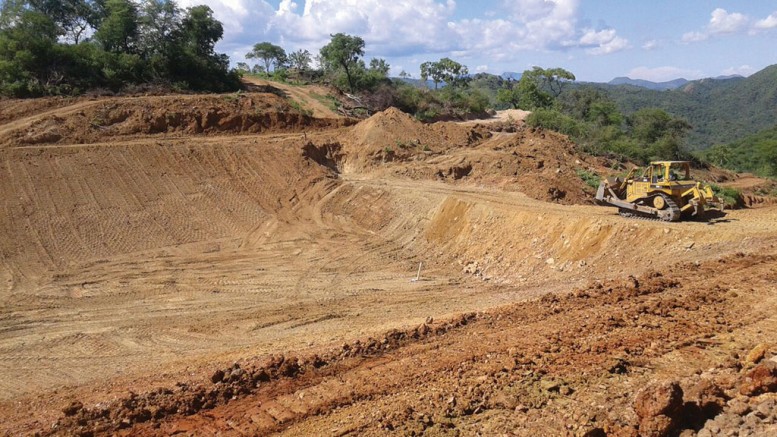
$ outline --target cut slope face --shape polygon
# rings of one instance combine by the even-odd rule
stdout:
[[[4,134],[0,145],[79,144],[163,134],[183,136],[199,134],[232,133],[261,133],[299,131],[342,126],[352,123],[346,118],[313,118],[290,105],[288,101],[273,94],[229,94],[225,95],[196,95],[108,98],[81,102],[53,113],[47,112],[10,123],[0,128],[0,133]]]
[[[229,147],[215,147],[211,145],[159,144],[151,143],[128,146],[45,149],[17,149],[6,154],[2,192],[5,202],[5,212],[0,219],[4,237],[0,243],[6,260],[38,272],[129,253],[215,240],[240,238],[273,215],[282,216],[292,214],[295,206],[317,182],[327,177],[329,169],[308,163],[296,147],[233,145]]]

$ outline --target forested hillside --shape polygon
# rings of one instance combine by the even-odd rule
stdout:
[[[688,146],[693,149],[704,149],[717,144],[727,144],[747,136],[772,127],[777,123],[777,65],[767,68],[747,78],[717,79],[704,79],[691,82],[675,90],[657,91],[631,86],[612,86],[604,84],[592,84],[578,85],[585,87],[595,87],[602,91],[618,105],[622,112],[629,114],[644,108],[661,108],[674,116],[686,119],[692,127],[688,134]]]

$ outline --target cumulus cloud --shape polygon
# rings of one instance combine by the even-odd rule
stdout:
[[[687,43],[698,42],[703,41],[709,38],[709,34],[701,32],[687,32],[682,37],[682,42]]]
[[[645,50],[653,50],[659,47],[659,44],[657,40],[650,40],[643,43],[642,48]]]
[[[777,28],[777,11],[760,20],[756,20],[742,13],[731,13],[721,8],[717,8],[711,13],[711,17],[709,23],[702,31],[696,32],[689,32],[683,35],[682,41],[687,43],[694,42],[703,41],[713,36],[721,35],[742,33],[745,31],[751,35]]]
[[[615,29],[608,29],[597,31],[590,29],[586,29],[579,41],[580,45],[586,48],[587,53],[595,55],[599,55],[613,53],[630,47],[627,39],[617,36]]]
[[[497,0],[489,11],[483,11],[482,18],[455,19],[456,1],[449,0],[282,0],[273,7],[268,0],[211,0],[207,2],[214,11],[216,17],[224,23],[225,35],[219,46],[219,50],[228,52],[234,62],[240,61],[256,42],[269,41],[282,46],[287,50],[307,49],[314,53],[328,42],[331,34],[340,32],[361,36],[366,42],[367,55],[391,58],[406,58],[421,54],[426,57],[458,56],[464,59],[487,57],[495,62],[515,60],[518,51],[567,50],[583,49],[588,54],[602,55],[629,48],[628,41],[618,35],[614,29],[596,30],[580,29],[577,22],[580,0]],[[181,7],[197,4],[203,0],[180,0]]]
[[[717,8],[712,12],[712,16],[708,28],[709,32],[713,34],[719,34],[734,33],[742,30],[747,27],[749,21],[748,17],[740,13],[728,13],[725,9]]]
[[[765,18],[757,21],[754,25],[754,29],[765,30],[770,29],[777,28],[777,11]]]
[[[643,66],[632,69],[628,74],[628,77],[635,79],[640,79],[655,82],[664,82],[680,78],[684,78],[690,80],[699,79],[703,77],[703,73],[698,70],[692,70],[669,66],[656,67],[652,68]]]

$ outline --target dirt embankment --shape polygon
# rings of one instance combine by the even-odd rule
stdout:
[[[79,110],[56,113],[32,119],[29,123],[20,123],[3,127],[4,134],[2,145],[83,144],[162,134],[183,136],[201,134],[293,132],[343,126],[353,123],[346,118],[314,118],[292,105],[288,100],[272,94],[253,94],[238,93],[222,95],[123,97],[101,99],[90,102],[81,102]]]

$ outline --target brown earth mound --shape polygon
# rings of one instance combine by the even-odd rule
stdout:
[[[347,155],[345,166],[345,171],[355,171],[373,168],[387,162],[404,161],[410,160],[428,153],[438,153],[475,144],[483,138],[482,132],[452,123],[444,123],[424,124],[395,108],[390,108],[359,123],[343,137],[344,151]]]
[[[49,98],[27,99],[4,99],[0,98],[0,123],[5,123],[28,116],[33,114],[66,106],[73,104],[78,99],[73,97],[47,97]]]
[[[356,125],[343,139],[345,158],[345,170],[352,172],[369,169],[373,171],[418,179],[436,179],[454,182],[493,186],[522,192],[535,199],[570,204],[590,203],[595,191],[579,177],[578,170],[595,171],[599,167],[593,158],[576,150],[576,146],[565,136],[552,132],[520,126],[511,133],[492,133],[489,126],[478,124],[465,125],[448,122],[424,124],[393,107]]]

